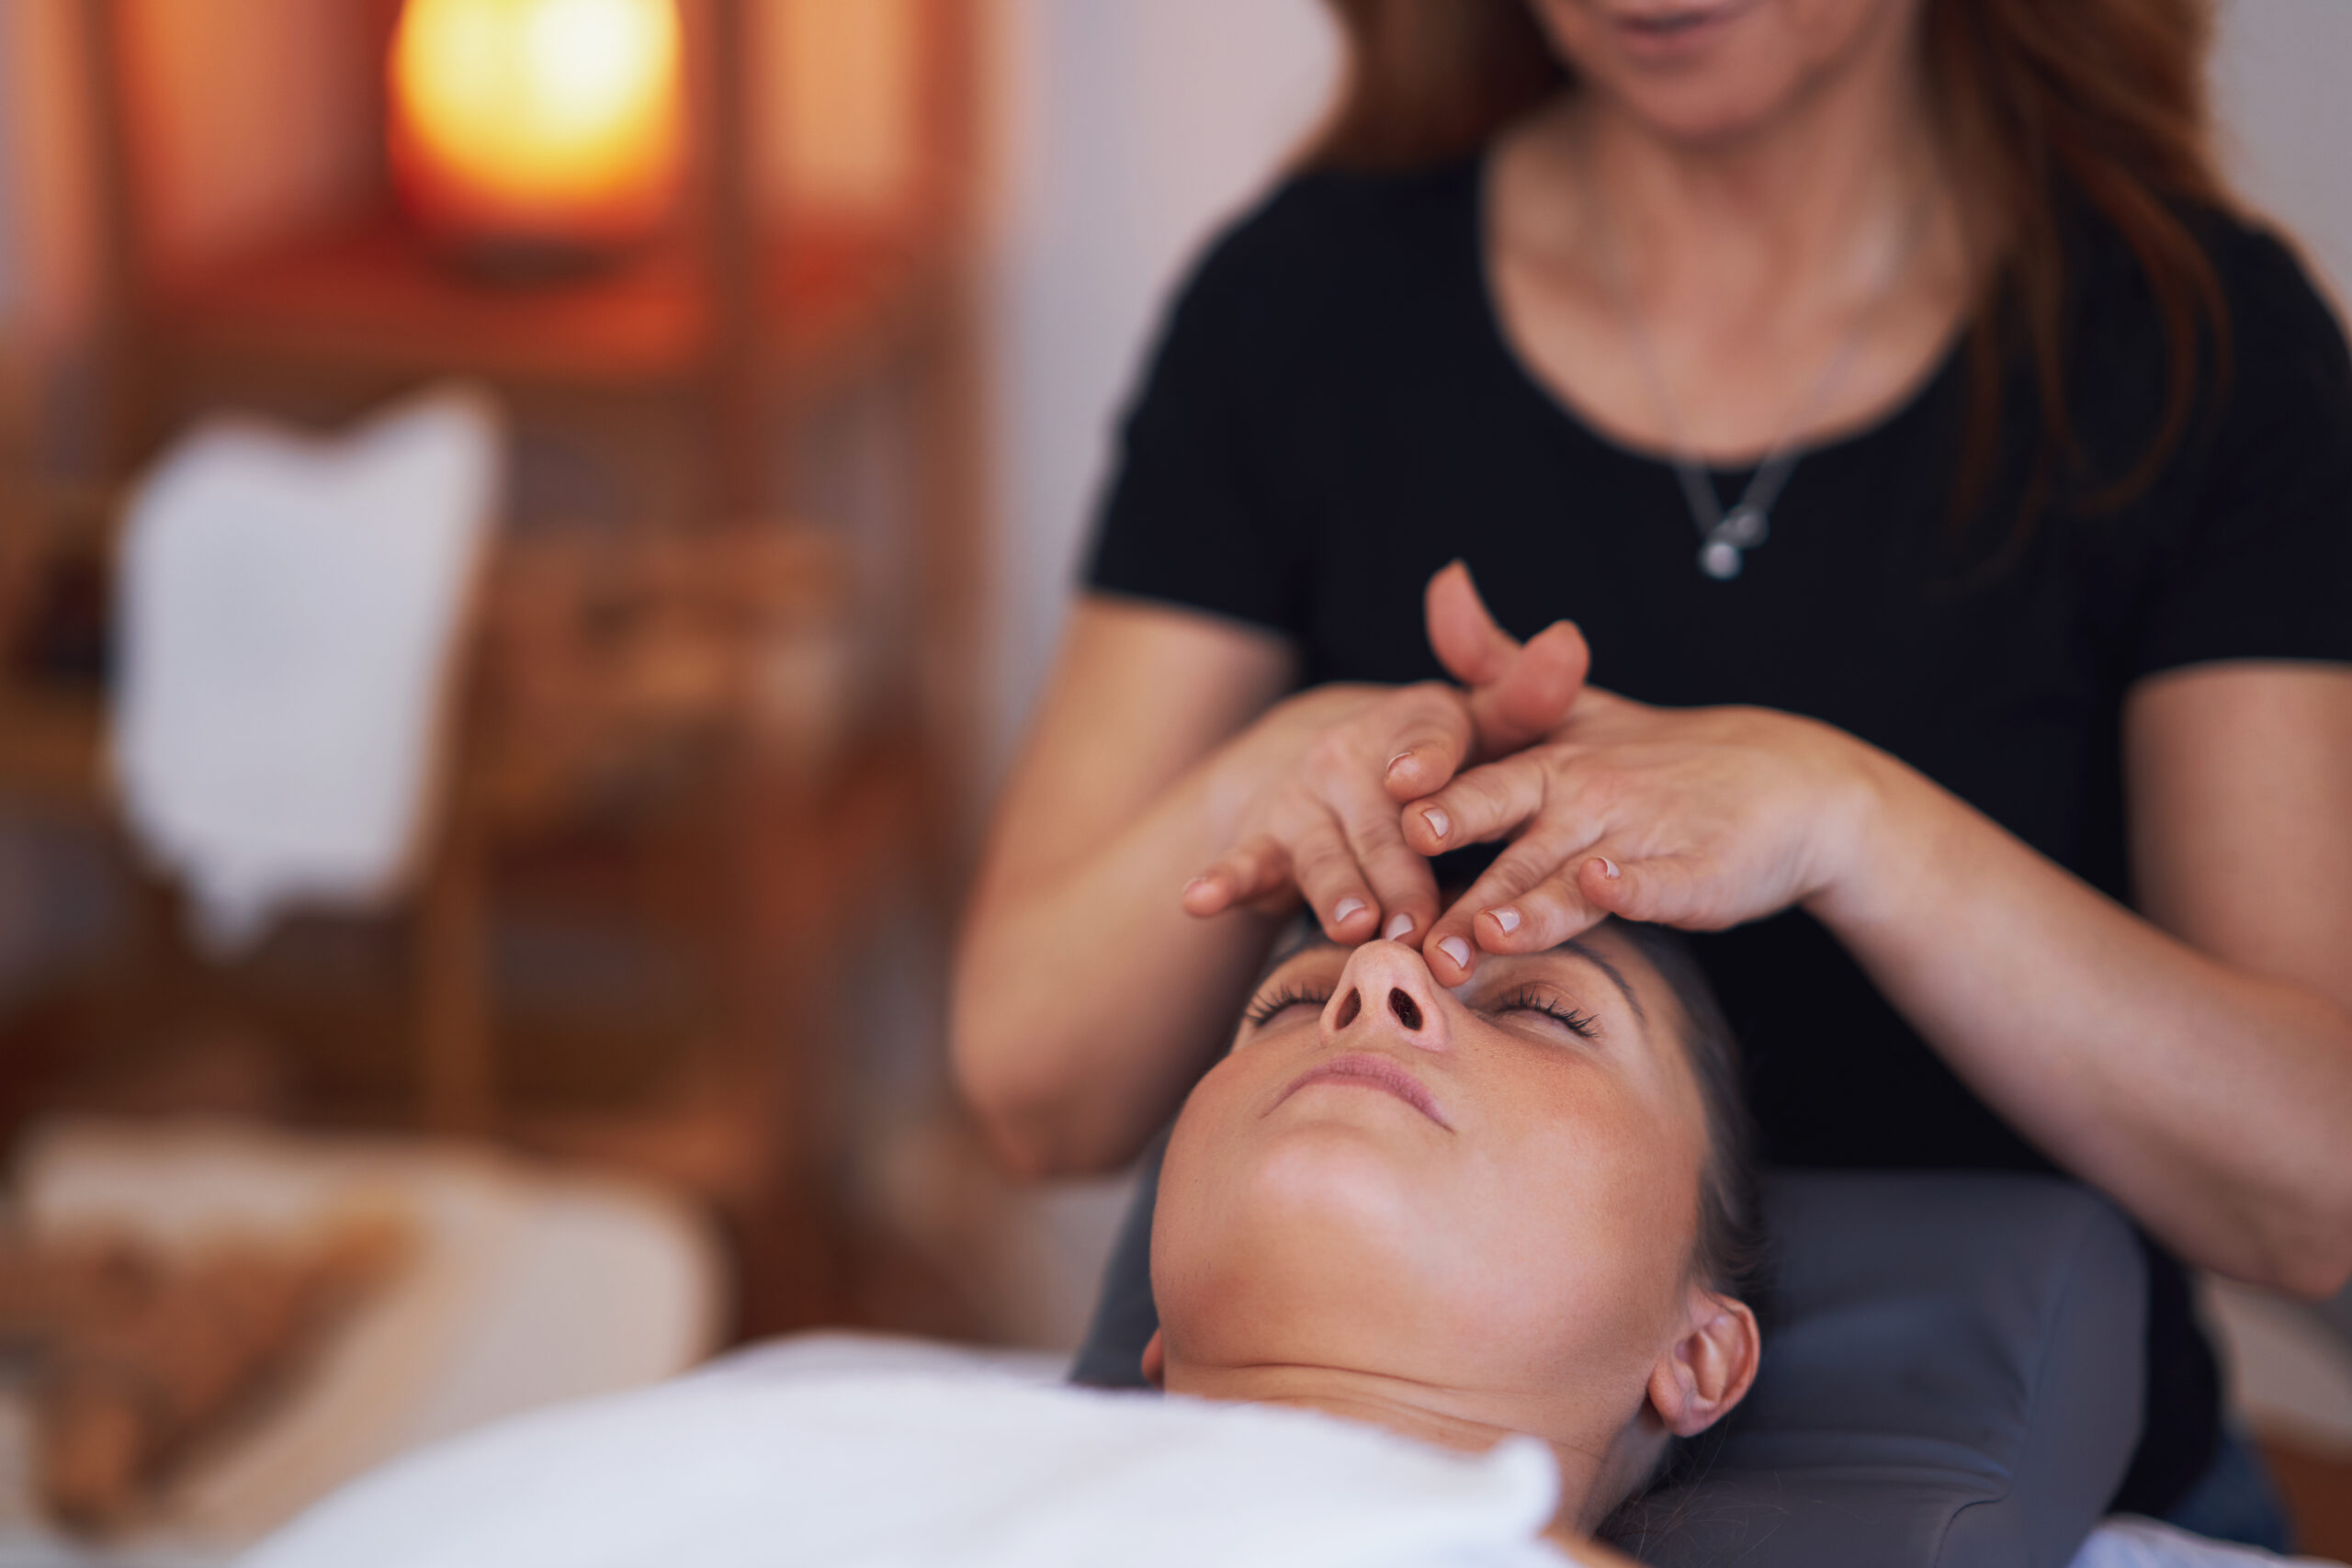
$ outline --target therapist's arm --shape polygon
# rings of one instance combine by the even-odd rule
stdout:
[[[1808,906],[1838,933],[1891,998],[1986,1100],[2064,1165],[2119,1198],[2149,1228],[2191,1261],[2241,1279],[2318,1296],[2336,1291],[2352,1272],[2352,671],[2322,665],[2237,663],[2192,667],[2144,680],[2127,698],[2124,732],[2133,874],[2143,918],[2105,897],[1907,768],[1883,767],[1852,866]]]
[[[1186,881],[1227,847],[1231,836],[1210,760],[1295,681],[1295,657],[1283,638],[1207,615],[1091,597],[1076,605],[1023,753],[1003,792],[958,941],[951,996],[950,1052],[959,1088],[1005,1163],[1026,1175],[1112,1169],[1130,1158],[1170,1111],[1230,1022],[1271,936],[1268,919],[1245,912],[1210,922],[1187,916],[1178,897]]]

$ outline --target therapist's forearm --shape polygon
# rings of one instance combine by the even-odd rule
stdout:
[[[966,920],[951,1002],[951,1034],[958,1079],[1005,1162],[1025,1175],[1098,1173],[1125,1163],[1165,1119],[1213,1049],[1229,1040],[1235,1014],[1271,939],[1275,921],[1245,909],[1206,921],[1183,912],[1175,890],[1230,844],[1233,809],[1232,758],[1220,754],[1182,777],[1110,842],[1041,873],[1001,854],[985,870]]]
[[[2170,936],[2052,863],[1959,799],[1894,760],[1878,756],[1867,818],[1857,826],[1848,869],[1805,904],[1847,945],[1886,995],[1979,1095],[2064,1167],[2118,1198],[2143,1224],[2190,1262],[2245,1280],[2316,1295],[2335,1291],[2352,1271],[2352,1016],[2315,991],[2234,968]]]

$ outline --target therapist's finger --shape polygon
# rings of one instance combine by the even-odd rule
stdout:
[[[1611,912],[1585,897],[1578,874],[1581,855],[1571,852],[1549,874],[1515,895],[1504,894],[1478,908],[1473,902],[1481,893],[1476,886],[1457,906],[1473,909],[1467,925],[1478,949],[1497,954],[1543,952],[1568,941],[1593,927]]]
[[[1382,716],[1388,727],[1378,746],[1385,760],[1381,783],[1392,804],[1425,795],[1450,782],[1468,756],[1474,739],[1473,720],[1462,693],[1442,682],[1428,682],[1397,692]]]
[[[1431,648],[1447,671],[1470,689],[1469,704],[1482,753],[1497,757],[1518,750],[1562,723],[1589,672],[1589,649],[1574,623],[1557,621],[1522,646],[1492,618],[1464,563],[1457,559],[1433,575],[1425,591],[1425,623]]]
[[[1438,913],[1438,890],[1429,859],[1410,850],[1400,832],[1396,804],[1378,792],[1367,790],[1338,810],[1338,818],[1357,864],[1371,887],[1379,912],[1378,935],[1418,947]]]
[[[1438,917],[1421,951],[1432,973],[1444,986],[1459,985],[1476,970],[1481,951],[1521,951],[1517,944],[1506,940],[1499,949],[1487,945],[1490,935],[1508,939],[1517,934],[1509,921],[1501,928],[1480,918],[1488,908],[1517,904],[1574,861],[1581,846],[1568,839],[1541,830],[1526,833],[1505,849],[1471,887]]]
[[[1277,895],[1291,885],[1290,860],[1284,845],[1272,835],[1261,834],[1244,840],[1188,884],[1182,891],[1182,903],[1187,912],[1203,919]]]
[[[1425,625],[1431,649],[1448,672],[1465,686],[1477,687],[1501,679],[1521,645],[1492,618],[1477,591],[1466,563],[1457,558],[1432,576],[1426,587],[1424,598]]]
[[[1399,812],[1400,829],[1407,844],[1420,854],[1430,856],[1502,837],[1534,818],[1544,807],[1551,792],[1545,770],[1530,756],[1518,756],[1470,769],[1432,795],[1407,804]]]
[[[1580,860],[1577,874],[1579,894],[1594,907],[1628,920],[1677,926],[1687,930],[1718,930],[1736,922],[1724,915],[1705,864],[1694,856],[1672,855],[1630,858],[1610,852],[1614,847],[1604,840]]]
[[[1288,846],[1291,868],[1299,890],[1314,911],[1327,937],[1336,942],[1353,945],[1375,935],[1380,922],[1379,904],[1337,818],[1324,813],[1299,831]]]
[[[1518,649],[1498,679],[1473,689],[1467,701],[1483,755],[1508,756],[1562,725],[1581,693],[1590,664],[1589,649],[1575,624],[1561,620],[1552,625]]]

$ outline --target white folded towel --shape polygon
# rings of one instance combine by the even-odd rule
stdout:
[[[1046,1385],[978,1358],[833,1339],[640,1393],[552,1409],[420,1452],[340,1493],[251,1554],[248,1568],[560,1568],[653,1565],[906,1568],[1558,1568],[1568,1560],[1536,1538],[1554,1510],[1557,1479],[1547,1450],[1516,1438],[1483,1456],[1458,1455],[1313,1413]]]
[[[128,822],[150,860],[187,883],[202,938],[220,950],[248,943],[288,902],[366,905],[394,892],[418,847],[447,670],[484,539],[501,502],[501,427],[495,410],[481,393],[451,389],[419,397],[337,440],[311,440],[247,421],[216,421],[187,437],[161,460],[135,496],[123,545],[110,758]]]

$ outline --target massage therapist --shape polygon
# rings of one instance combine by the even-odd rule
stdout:
[[[1747,1051],[1767,1157],[1784,1166],[2063,1169],[2112,1194],[2152,1238],[2148,1427],[2116,1506],[2245,1537],[2246,1497],[2180,1264],[2317,1295],[2352,1273],[2352,372],[2343,334],[2286,242],[2244,212],[2215,171],[2203,103],[2209,5],[2161,0],[1351,0],[1351,85],[1303,168],[1216,246],[1179,298],[1139,397],[1057,669],[1000,814],[959,953],[954,1048],[963,1087],[1008,1159],[1033,1172],[1106,1170],[1132,1158],[1212,1059],[1284,908],[1302,894],[1335,941],[1400,940],[1455,985],[1487,954],[1544,949],[1609,913],[1690,928]],[[1487,839],[1509,844],[1464,898],[1441,909],[1426,856]]]

